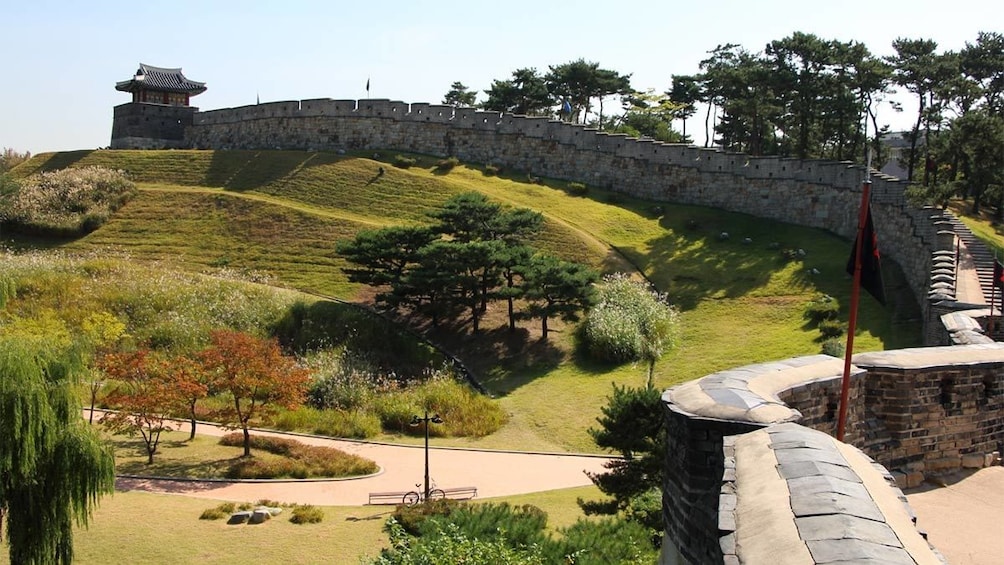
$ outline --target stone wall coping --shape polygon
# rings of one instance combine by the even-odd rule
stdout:
[[[800,412],[789,407],[777,397],[780,393],[799,385],[817,381],[843,378],[843,360],[827,355],[820,354],[788,359],[781,361],[751,365],[723,371],[676,386],[664,392],[663,400],[672,408],[698,417],[763,424],[796,421],[802,417]],[[852,368],[852,376],[863,372],[856,368]]]
[[[955,312],[951,312],[941,316],[942,322],[946,330],[950,332],[963,331],[977,331],[982,333],[982,328],[978,322],[972,317],[962,313]]]
[[[902,370],[931,369],[1004,363],[1004,343],[991,342],[979,344],[913,348],[857,354],[852,359],[854,365],[863,368],[893,369]]]
[[[786,564],[872,562],[895,564],[940,565],[944,562],[917,530],[905,498],[888,472],[858,449],[835,440],[827,434],[792,423],[784,423],[732,438],[725,444],[726,457],[734,456],[734,481],[727,475],[722,488],[723,497],[734,495],[734,500],[721,507],[723,512],[734,512],[734,532],[722,531],[728,542],[721,544],[727,561],[731,551],[741,563],[782,563]]]

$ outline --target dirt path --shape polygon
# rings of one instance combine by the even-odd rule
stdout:
[[[367,504],[369,492],[408,491],[422,483],[424,474],[424,447],[360,442],[260,431],[256,434],[291,437],[308,444],[334,447],[375,461],[382,470],[376,475],[358,479],[254,482],[196,481],[120,478],[115,483],[119,490],[139,490],[221,500],[252,501],[265,498],[282,502],[334,506],[355,506]],[[429,447],[430,475],[438,488],[477,486],[478,498],[487,498],[591,485],[584,471],[601,472],[605,457],[576,455],[524,453]],[[199,434],[219,436],[226,432],[210,424],[199,424]]]

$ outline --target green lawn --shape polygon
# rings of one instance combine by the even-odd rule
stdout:
[[[217,505],[220,501],[140,492],[118,492],[111,496],[103,498],[88,528],[76,528],[74,537],[75,563],[80,565],[194,563],[206,564],[273,563],[305,564],[322,563],[357,565],[363,556],[375,556],[388,543],[382,527],[393,508],[388,506],[358,507],[324,507],[325,517],[320,524],[295,525],[288,521],[289,510],[262,525],[226,525],[225,520],[209,521],[198,519],[202,512]],[[552,531],[575,522],[581,515],[576,502],[576,498],[595,499],[601,495],[593,486],[516,496],[490,500],[494,502],[505,501],[515,505],[534,504],[548,513],[548,529]],[[0,551],[0,564],[9,564],[6,548]]]

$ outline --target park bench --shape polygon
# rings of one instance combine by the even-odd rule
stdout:
[[[369,500],[368,504],[372,505],[383,504],[400,504],[405,503],[405,496],[419,491],[392,491],[390,492],[375,492],[369,493]],[[442,491],[446,498],[461,500],[474,499],[477,495],[477,487],[470,486],[464,487],[456,487],[436,489],[432,492]]]
[[[379,504],[398,504],[402,503],[404,496],[409,493],[406,491],[402,491],[398,492],[373,492],[369,493],[369,500],[368,504],[372,505]]]

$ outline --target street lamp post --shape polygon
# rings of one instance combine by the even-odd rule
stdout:
[[[423,500],[429,500],[430,492],[431,488],[430,483],[429,460],[429,422],[440,424],[444,422],[437,413],[430,418],[427,409],[423,418],[414,414],[410,424],[412,426],[416,426],[420,423],[424,423],[424,436],[425,440],[424,447],[425,462],[424,469],[424,496]]]

